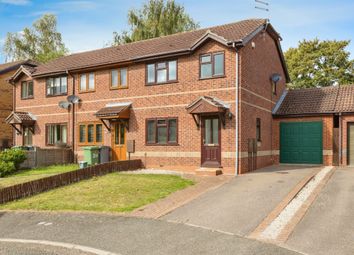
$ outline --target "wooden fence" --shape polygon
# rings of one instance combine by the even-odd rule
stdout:
[[[72,155],[72,150],[67,148],[41,148],[37,147],[33,150],[25,151],[26,153],[27,159],[22,163],[20,167],[23,168],[30,168],[46,166],[58,164],[66,164],[71,163],[73,162]]]
[[[0,189],[0,204],[12,201],[18,199],[30,196],[46,191],[59,187],[67,185],[84,180],[89,179],[95,176],[101,176],[109,173],[123,171],[131,170],[135,170],[141,168],[142,164],[141,160],[127,160],[125,161],[114,161],[77,170],[35,180]]]

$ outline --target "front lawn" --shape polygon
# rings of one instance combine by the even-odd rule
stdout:
[[[25,170],[20,170],[8,176],[1,178],[0,179],[0,188],[8,187],[9,186],[34,180],[62,173],[79,169],[79,168],[77,164],[70,164],[66,165],[56,165],[45,167],[41,167],[33,169]]]
[[[168,175],[138,174],[129,174],[113,173],[104,176],[91,179],[43,193],[35,196],[8,203],[4,205],[0,205],[0,209],[8,209],[12,210],[21,209],[44,210],[66,210],[89,211],[116,212],[128,212],[140,207],[158,200],[178,190],[183,189],[193,184],[191,180],[184,179],[178,176]]]

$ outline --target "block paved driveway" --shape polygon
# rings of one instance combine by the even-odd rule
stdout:
[[[193,201],[179,208],[161,218],[164,220],[195,225],[245,236],[249,235],[263,220],[285,197],[302,179],[308,176],[315,171],[319,167],[293,166],[272,166],[239,176],[217,189],[210,191]]]
[[[302,220],[296,227],[294,231],[286,243],[286,247],[291,247],[308,254],[321,255],[330,255],[335,254],[346,255],[350,255],[354,254],[354,167],[342,168],[337,169],[332,177],[314,202],[311,206]]]

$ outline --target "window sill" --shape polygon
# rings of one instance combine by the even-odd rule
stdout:
[[[204,78],[199,77],[199,80],[206,80],[215,79],[222,78],[226,78],[226,75],[218,75],[220,76],[216,76]]]
[[[148,87],[150,86],[154,86],[163,85],[170,84],[179,83],[179,81],[177,80],[173,81],[171,81],[160,83],[147,83],[144,85]]]
[[[165,146],[163,147],[168,146],[180,146],[180,144],[176,143],[162,144],[150,144],[146,143],[145,146]]]
[[[130,88],[128,87],[110,87],[110,90],[124,90]]]
[[[79,91],[79,94],[92,93],[96,92],[96,90],[89,90],[85,91]]]
[[[69,95],[66,93],[62,93],[64,94],[59,94],[51,95],[50,94],[48,95],[47,93],[46,97],[48,98],[55,97],[65,96]]]
[[[30,97],[24,98],[21,97],[21,100],[29,100],[34,99],[34,97]]]
[[[78,145],[79,147],[88,146],[101,146],[104,144],[102,143],[79,143]]]

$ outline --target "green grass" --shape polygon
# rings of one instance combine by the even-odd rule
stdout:
[[[33,169],[25,170],[21,170],[13,174],[0,179],[0,188],[2,188],[25,182],[34,180],[65,172],[71,171],[79,169],[78,165],[76,164],[70,164],[66,165],[55,165],[46,167],[42,167]]]
[[[129,174],[113,173],[104,176],[95,178],[50,191],[31,197],[8,203],[0,206],[0,209],[17,210],[15,209],[48,210],[64,210],[87,211],[114,212],[128,212],[140,207],[158,200],[178,190],[183,189],[193,184],[192,180],[187,180],[177,176],[168,175],[134,174]]]

